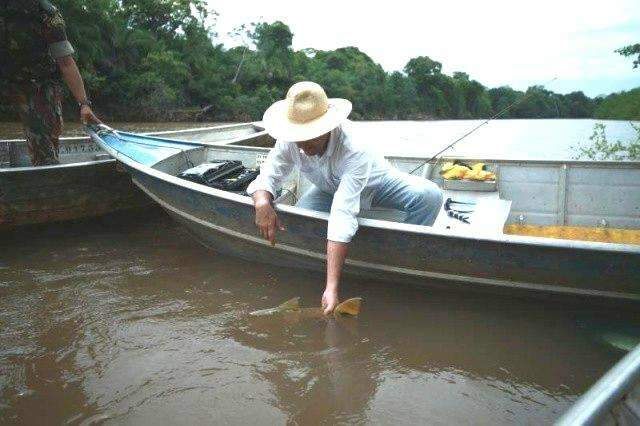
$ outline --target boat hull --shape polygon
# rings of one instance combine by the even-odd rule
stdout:
[[[118,167],[116,160],[108,160],[52,166],[0,169],[0,231],[6,231],[19,226],[62,221],[93,217],[126,209],[133,209],[151,206],[152,202],[137,188],[133,185],[128,174]]]
[[[476,289],[510,290],[615,300],[640,301],[640,286],[637,279],[640,269],[640,250],[629,250],[627,246],[575,243],[568,241],[542,241],[538,238],[491,239],[439,234],[424,227],[362,219],[359,232],[351,243],[345,269],[346,273],[398,283],[407,283]],[[278,243],[273,247],[258,235],[254,222],[254,211],[249,198],[217,196],[207,191],[187,190],[181,185],[131,168],[135,183],[179,222],[188,228],[199,241],[217,251],[253,261],[322,271],[325,267],[325,254],[327,219],[326,214],[289,207],[280,207],[279,216],[287,230],[278,234]]]

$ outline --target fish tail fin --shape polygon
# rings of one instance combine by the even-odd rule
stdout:
[[[296,310],[300,310],[300,299],[299,297],[295,297],[291,299],[286,301],[280,305],[276,307],[276,310],[280,312]]]
[[[359,314],[361,306],[362,298],[358,297],[357,298],[353,298],[346,300],[338,305],[335,309],[336,313],[345,315],[356,316]]]

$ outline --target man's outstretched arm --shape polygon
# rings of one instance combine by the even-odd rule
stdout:
[[[332,312],[339,302],[339,283],[343,266],[348,252],[348,245],[358,229],[357,216],[360,210],[360,196],[367,183],[371,167],[371,163],[367,158],[360,155],[354,155],[347,164],[348,172],[343,175],[333,199],[327,232],[327,278],[325,291],[322,298],[322,304],[325,314]]]
[[[67,86],[78,103],[81,103],[80,112],[80,119],[83,124],[87,124],[88,122],[101,123],[101,122],[94,114],[90,106],[86,103],[88,100],[83,81],[76,63],[74,59],[70,54],[59,58],[56,60],[64,80]]]
[[[335,308],[339,301],[339,283],[342,270],[348,251],[348,243],[329,240],[327,240],[327,276],[326,287],[322,297],[322,307],[325,314],[331,313]]]
[[[89,103],[85,90],[84,84],[76,63],[72,55],[75,51],[67,38],[65,23],[63,18],[58,9],[47,2],[40,2],[42,22],[42,29],[45,40],[47,41],[49,52],[56,61],[65,82],[77,102],[81,104],[80,113],[80,120],[85,124],[91,121],[97,123],[101,122],[93,113],[90,106],[82,103]]]

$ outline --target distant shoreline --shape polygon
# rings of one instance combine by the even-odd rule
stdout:
[[[170,122],[164,121],[116,121],[104,120],[109,125],[118,129],[136,132],[145,132],[167,130],[175,130],[202,127],[206,127],[241,123],[238,121],[201,121],[203,122],[189,121]],[[0,140],[15,139],[24,139],[21,121],[14,120],[0,120]],[[553,121],[582,121],[591,120],[595,122],[630,122],[627,120],[584,118],[499,118],[492,121],[520,121],[531,120],[540,121],[544,120]],[[457,122],[466,121],[480,123],[485,119],[430,119],[428,120],[353,120],[361,123],[420,122]],[[63,137],[85,136],[84,131],[80,123],[76,121],[64,121]],[[636,124],[640,124],[640,121],[630,121]]]

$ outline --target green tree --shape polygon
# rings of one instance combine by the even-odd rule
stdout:
[[[418,92],[420,109],[425,115],[434,117],[441,116],[442,112],[450,108],[446,103],[444,95],[442,91],[438,86],[437,82],[441,74],[442,64],[426,56],[420,56],[409,60],[404,69],[409,78],[414,81]]]
[[[599,100],[599,104],[595,110],[593,117],[601,119],[613,119],[636,120],[640,120],[640,87],[629,91],[616,93],[607,96]]]
[[[207,14],[206,4],[204,0],[120,0],[123,15],[126,17],[126,23],[128,28],[138,28],[145,29],[149,31],[160,38],[165,38],[171,40],[175,38],[178,30],[184,31],[186,27],[194,24],[199,25],[203,22]]]
[[[523,93],[515,90],[508,86],[501,86],[501,87],[489,89],[487,92],[492,106],[492,116],[501,113],[500,118],[511,118],[515,117],[512,109],[508,108],[512,105],[516,104],[524,95]]]
[[[257,57],[260,61],[262,67],[263,81],[266,80],[269,86],[274,86],[283,91],[291,85],[293,80],[293,52],[291,48],[293,36],[293,34],[287,25],[279,21],[272,23],[260,23],[256,26],[254,31],[251,36],[255,43],[257,50]]]
[[[369,56],[354,47],[346,47],[330,51],[307,51],[309,58],[306,68],[305,79],[315,81],[322,85],[329,96],[346,98],[352,101],[354,108],[353,117],[374,119],[384,117],[386,112],[385,86],[386,74],[380,65],[375,63]]]
[[[562,101],[566,108],[566,112],[562,117],[575,118],[584,118],[592,116],[595,108],[595,103],[581,91],[572,92],[562,97]]]
[[[470,80],[468,74],[461,72],[456,72],[454,75],[454,80],[459,88],[464,101],[466,117],[481,118],[487,118],[491,113],[492,108],[491,103],[491,99],[487,93],[485,86],[474,80]]]
[[[388,118],[397,119],[414,119],[419,118],[419,108],[417,100],[417,91],[414,82],[401,73],[396,71],[386,80],[385,98],[385,102]]]
[[[622,48],[616,50],[616,52],[626,57],[637,55],[637,56],[633,63],[633,69],[640,67],[640,43],[635,44],[629,45]]]
[[[513,109],[513,116],[519,118],[560,118],[561,114],[558,100],[554,93],[546,89],[542,86],[532,86],[527,89],[525,95],[526,99],[522,100],[519,104],[515,105]]]

